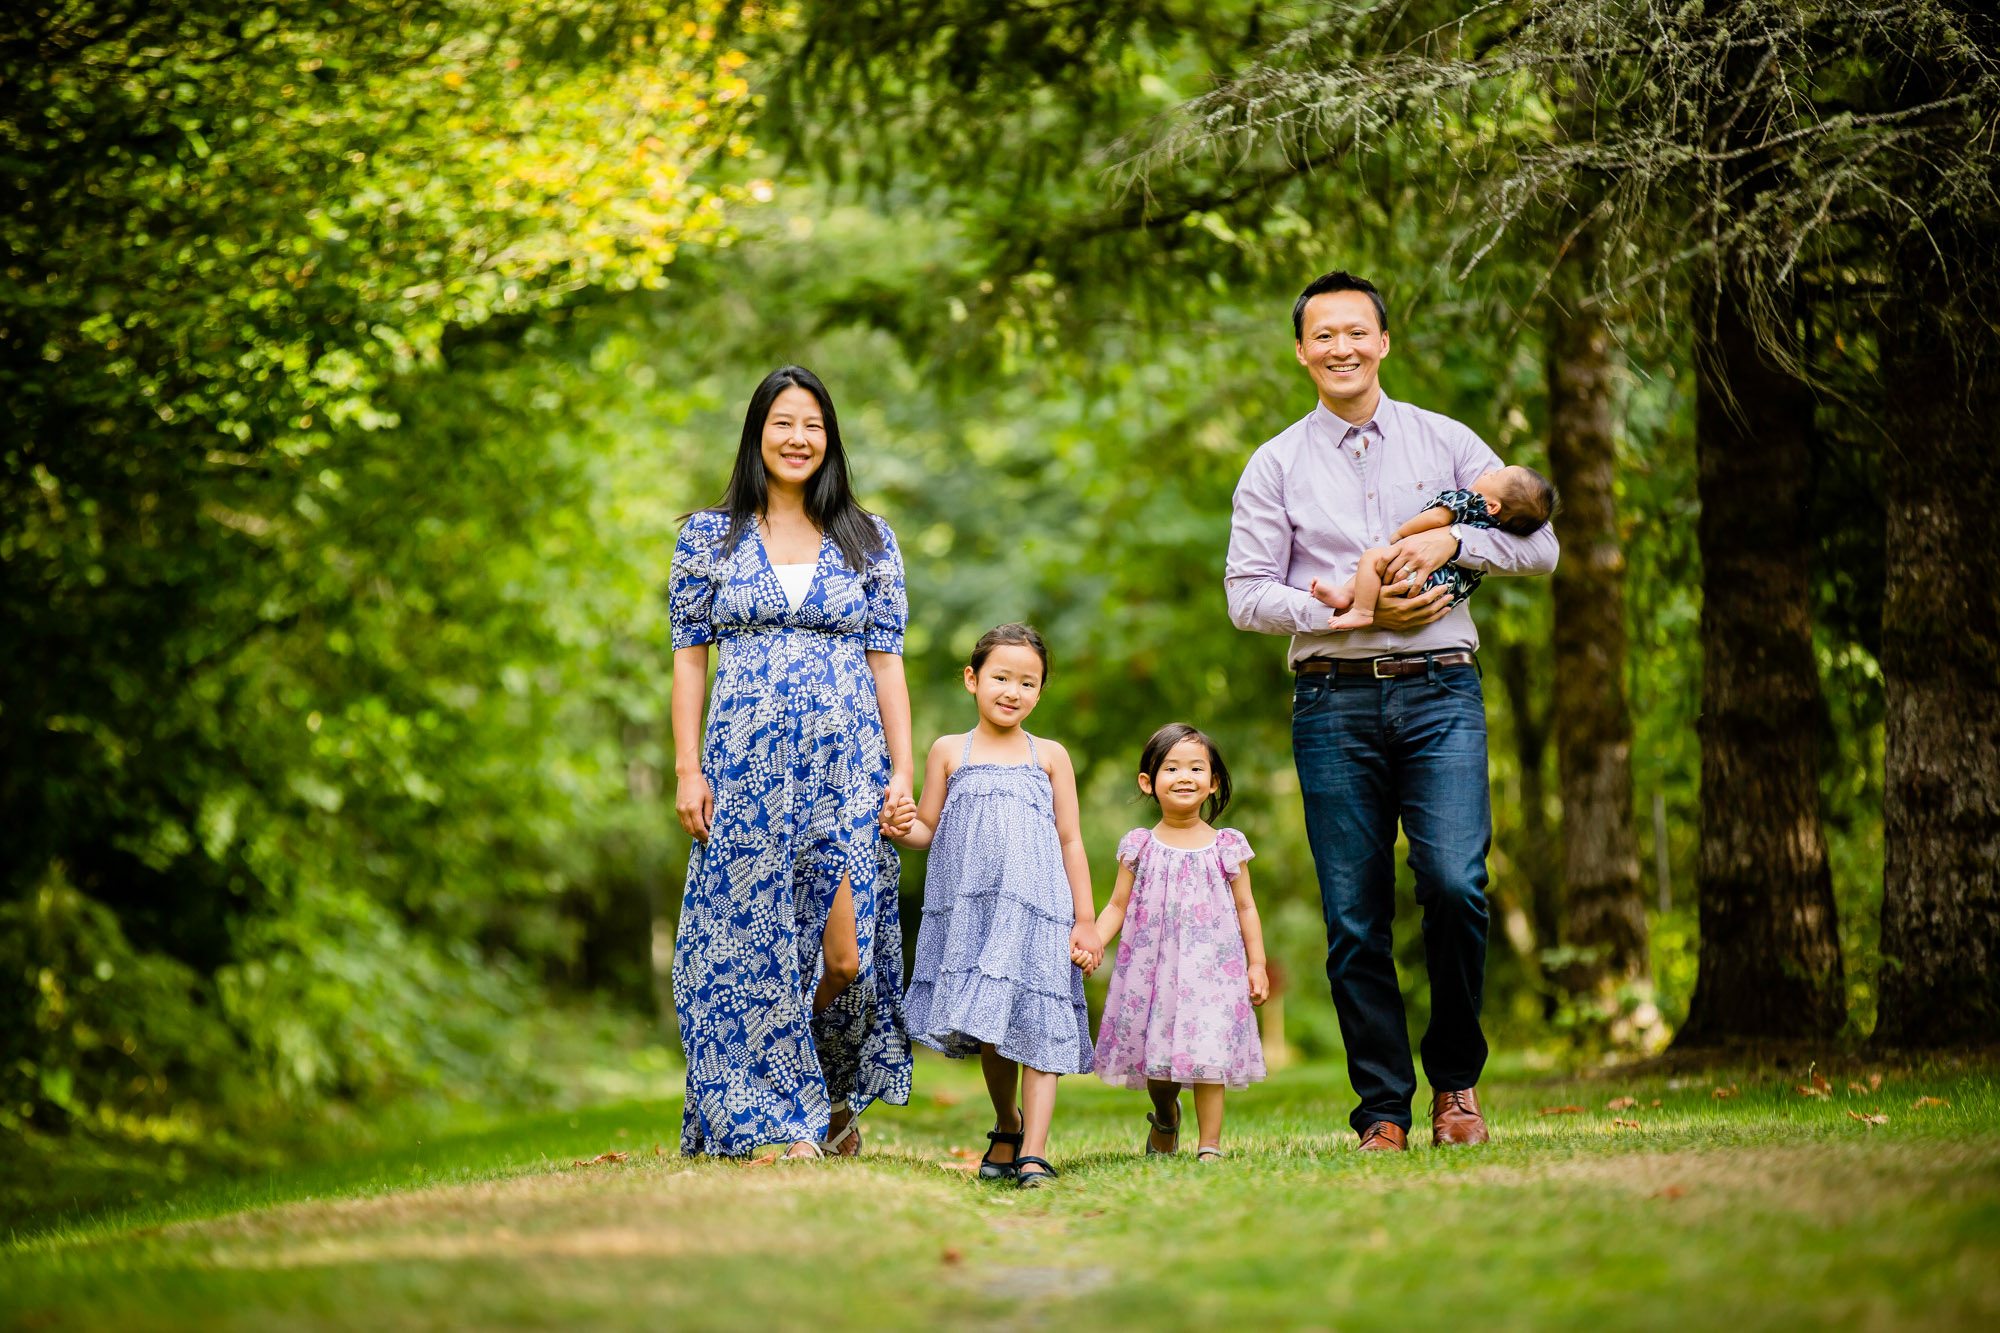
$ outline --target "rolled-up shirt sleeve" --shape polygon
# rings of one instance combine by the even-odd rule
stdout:
[[[1323,629],[1332,613],[1304,591],[1287,584],[1293,545],[1293,529],[1283,499],[1283,471],[1275,454],[1261,450],[1247,465],[1234,495],[1230,542],[1225,567],[1226,600],[1231,621],[1238,629],[1275,634],[1311,633]]]
[[[1560,547],[1552,526],[1547,524],[1526,538],[1493,528],[1456,525],[1453,529],[1460,541],[1460,551],[1452,564],[1492,575],[1548,575],[1556,569]],[[1461,426],[1452,444],[1457,488],[1469,488],[1483,474],[1505,466],[1503,461],[1474,431]]]

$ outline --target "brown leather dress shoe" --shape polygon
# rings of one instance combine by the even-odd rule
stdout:
[[[1486,1143],[1489,1137],[1485,1122],[1479,1108],[1475,1089],[1452,1090],[1434,1093],[1432,1109],[1433,1147]]]
[[[1362,1134],[1357,1147],[1357,1151],[1407,1151],[1406,1133],[1401,1127],[1386,1121],[1377,1121],[1370,1124]]]

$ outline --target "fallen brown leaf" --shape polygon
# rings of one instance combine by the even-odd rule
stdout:
[[[607,1151],[594,1158],[588,1159],[577,1159],[572,1163],[573,1167],[612,1163],[622,1163],[628,1160],[629,1154],[623,1151]]]
[[[981,1155],[971,1149],[959,1146],[950,1146],[947,1151],[950,1155],[958,1159],[977,1161]]]
[[[1713,1089],[1711,1095],[1714,1100],[1721,1100],[1735,1097],[1739,1095],[1739,1088],[1735,1084],[1725,1088],[1719,1086]]]
[[[946,1092],[939,1092],[932,1095],[932,1104],[945,1110],[954,1107],[963,1100],[959,1095]]]
[[[1850,1081],[1847,1086],[1848,1090],[1852,1093],[1863,1095],[1867,1095],[1870,1090],[1862,1083]]]
[[[1626,1096],[1613,1099],[1607,1103],[1606,1109],[1615,1111],[1629,1109],[1638,1105],[1637,1099],[1630,1096]]]
[[[1649,1104],[1650,1107],[1656,1108],[1662,1106],[1662,1099],[1654,1098]]]
[[[774,1151],[764,1156],[752,1159],[746,1165],[751,1168],[773,1166],[778,1158],[778,1154]]]
[[[1613,1122],[1614,1126],[1636,1130],[1643,1128],[1638,1120],[1629,1120],[1614,1118]]]
[[[1913,1102],[1911,1108],[1913,1110],[1937,1106],[1951,1106],[1950,1100],[1932,1096],[1921,1096]]]
[[[1810,1070],[1810,1082],[1818,1095],[1825,1096],[1830,1095],[1832,1084],[1814,1068]]]
[[[978,1170],[978,1161],[944,1161],[937,1164],[941,1169],[971,1173]]]
[[[1845,1113],[1849,1117],[1870,1125],[1886,1125],[1889,1121],[1889,1117],[1885,1114],[1876,1113],[1872,1114],[1862,1114],[1850,1110]]]
[[[657,1158],[665,1156],[661,1142],[656,1142],[653,1146],[652,1155]]]
[[[1868,1082],[1871,1090],[1879,1090],[1883,1082],[1883,1075],[1879,1072],[1871,1072],[1868,1077]]]
[[[957,1247],[948,1247],[942,1251],[941,1261],[947,1265],[955,1265],[961,1262],[963,1257],[962,1253]]]
[[[1677,1185],[1669,1185],[1656,1192],[1650,1197],[1676,1200],[1683,1197],[1687,1192],[1684,1186]]]
[[[1820,1088],[1812,1086],[1800,1085],[1795,1085],[1795,1093],[1804,1097],[1825,1097],[1829,1094]]]
[[[1554,1106],[1541,1108],[1536,1114],[1543,1116],[1566,1114],[1579,1114],[1586,1113],[1587,1108],[1580,1105],[1570,1104],[1572,1105]]]

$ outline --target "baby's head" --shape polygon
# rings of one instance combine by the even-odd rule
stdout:
[[[980,714],[994,726],[1004,728],[1020,725],[1035,708],[1048,675],[1049,655],[1041,634],[1026,624],[1012,623],[995,627],[981,636],[971,654],[965,672],[965,687],[975,695]]]
[[[1548,523],[1559,507],[1557,492],[1549,480],[1534,470],[1520,466],[1506,466],[1481,475],[1472,487],[1486,500],[1488,509],[1499,529],[1518,536],[1530,536]]]
[[[1230,802],[1232,788],[1228,769],[1215,743],[1203,732],[1185,723],[1170,723],[1156,731],[1143,748],[1139,784],[1142,792],[1154,798],[1164,812],[1173,806],[1175,813],[1200,809],[1202,818],[1210,822],[1219,818]]]

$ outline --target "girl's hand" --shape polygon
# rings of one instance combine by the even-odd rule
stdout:
[[[1087,956],[1090,961],[1086,964],[1079,960],[1078,965],[1084,967],[1087,975],[1101,963],[1104,949],[1093,919],[1076,923],[1070,938],[1073,960],[1080,954]]]
[[[1092,975],[1096,969],[1097,964],[1088,953],[1073,945],[1071,957],[1073,964],[1082,969],[1086,977]]]
[[[705,844],[709,838],[715,803],[711,789],[703,773],[696,771],[678,779],[676,797],[676,813],[682,827],[697,841]]]
[[[1262,963],[1252,963],[1247,966],[1247,978],[1251,1003],[1255,1006],[1261,1007],[1270,996],[1270,984],[1267,967]]]

